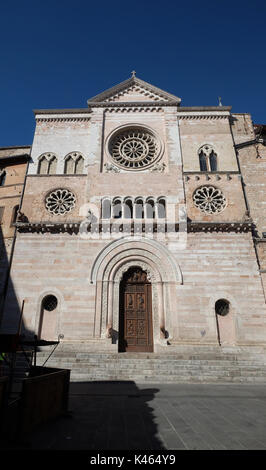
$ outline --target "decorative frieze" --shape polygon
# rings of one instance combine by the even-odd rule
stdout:
[[[216,172],[205,172],[199,171],[197,172],[184,172],[184,181],[186,182],[201,181],[199,180],[206,181],[219,181],[226,180],[227,182],[235,180],[236,178],[241,181],[241,174],[238,174],[240,173],[235,171],[229,172],[224,171]]]
[[[45,122],[86,122],[90,121],[91,117],[90,116],[86,117],[62,117],[46,116],[44,117],[40,117],[36,118],[36,123]]]
[[[188,120],[212,120],[229,119],[229,113],[224,114],[220,113],[215,114],[209,113],[205,112],[207,113],[198,114],[198,113],[193,114],[185,113],[178,113],[177,115],[177,119]]]
[[[15,225],[18,231],[22,233],[49,233],[53,234],[64,233],[79,233],[82,222],[73,221],[75,222],[42,222],[38,223],[22,222],[16,222]],[[249,221],[239,222],[198,222],[188,221],[186,231],[189,232],[246,232],[254,230],[254,223],[250,220]],[[183,232],[183,225],[178,223],[170,223],[172,224],[163,223],[149,222],[148,224],[142,223],[138,223],[139,232],[139,236],[145,235],[147,231],[147,224],[152,233],[164,233],[167,239],[167,234],[178,233],[180,229],[180,224]],[[99,223],[97,226],[97,233],[106,233],[107,226],[111,237],[112,231],[117,234],[118,232],[125,233],[133,238],[136,234],[134,230],[134,223],[129,221],[125,226],[121,224],[106,222],[108,223]],[[87,232],[95,231],[94,224],[89,223],[85,224]],[[126,231],[123,230],[126,226]]]
[[[117,101],[122,97],[129,95],[139,94],[144,96],[152,101],[162,101],[166,102],[167,101],[165,98],[142,87],[134,85],[121,91],[106,99],[107,102],[113,102]]]
[[[139,104],[134,106],[129,106],[129,104],[124,105],[121,102],[119,107],[113,107],[104,109],[105,113],[132,113],[153,112],[162,112],[164,111],[162,107],[154,106],[148,106],[143,104]]]

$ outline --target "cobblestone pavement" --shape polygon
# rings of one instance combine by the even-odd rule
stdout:
[[[74,383],[70,384],[69,405],[70,416],[57,419],[36,430],[29,438],[28,445],[30,449],[47,450],[164,450],[266,450],[266,384],[251,385],[163,384],[137,384],[133,382],[93,382],[91,383]]]

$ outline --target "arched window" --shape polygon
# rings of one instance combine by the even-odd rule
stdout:
[[[154,201],[153,199],[149,199],[146,203],[146,215],[147,219],[151,219],[155,218],[155,206]]]
[[[64,173],[67,174],[83,174],[84,164],[84,159],[82,155],[80,153],[76,152],[72,152],[65,157],[65,166]]]
[[[215,303],[215,309],[217,330],[218,342],[220,346],[229,345],[236,345],[236,333],[235,322],[232,305],[228,300],[224,298],[219,298]]]
[[[0,186],[4,186],[6,177],[6,172],[5,170],[1,170],[0,173]]]
[[[74,174],[75,170],[74,172],[75,167],[75,163],[71,156],[69,157],[65,160],[65,168],[64,173],[67,174]]]
[[[216,301],[215,306],[215,310],[216,314],[222,316],[226,316],[229,312],[230,304],[228,300],[224,299],[220,299]]]
[[[204,153],[203,152],[202,150],[199,154],[199,158],[200,168],[201,171],[208,171],[207,168],[207,161]]]
[[[135,202],[135,217],[138,219],[143,219],[144,217],[144,207],[143,200],[140,198],[138,198]]]
[[[210,171],[217,171],[217,155],[213,152],[215,151],[212,151],[209,157]]]
[[[44,297],[41,304],[41,308],[39,325],[38,332],[38,337],[44,339],[54,339],[56,332],[56,311],[58,304],[58,300],[56,296],[49,294]]]
[[[105,219],[110,219],[111,217],[111,200],[109,199],[104,199],[102,202],[102,218]]]
[[[127,199],[124,203],[124,218],[128,219],[132,219],[133,215],[133,205],[131,200],[129,199]]]
[[[166,218],[166,205],[165,200],[164,198],[160,198],[158,201],[157,206],[157,210],[158,218]]]
[[[113,218],[117,219],[118,218],[122,218],[122,204],[120,199],[116,199],[113,203]]]
[[[45,153],[39,157],[38,174],[56,174],[57,160],[56,156],[54,154],[50,153]]]
[[[217,155],[214,150],[212,146],[208,144],[204,144],[198,151],[199,159],[200,170],[202,171],[206,171],[210,172],[213,171],[217,171]]]

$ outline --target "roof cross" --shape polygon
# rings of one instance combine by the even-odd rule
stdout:
[[[136,72],[134,70],[130,73],[132,74],[131,77],[132,78],[134,78],[136,76]]]

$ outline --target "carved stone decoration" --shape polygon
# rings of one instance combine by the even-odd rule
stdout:
[[[104,166],[106,170],[106,172],[120,173],[120,169],[111,163],[105,163]]]
[[[226,207],[227,203],[226,199],[221,190],[212,186],[203,186],[195,190],[193,197],[193,201],[195,206],[202,212],[206,214],[217,214],[223,211]]]
[[[27,223],[28,221],[28,217],[23,213],[19,210],[18,209],[17,215],[16,222]]]
[[[93,219],[94,215],[92,210],[90,209],[89,208],[86,216],[86,221],[90,226],[93,221]]]
[[[149,130],[138,128],[131,128],[118,133],[111,139],[110,146],[110,153],[114,161],[121,166],[129,170],[134,170],[144,168],[152,164],[158,156],[159,152],[159,143],[153,134]]]
[[[46,209],[51,213],[55,215],[65,215],[71,211],[75,207],[76,199],[75,195],[67,189],[56,189],[49,194],[46,198],[45,203]]]
[[[166,165],[165,163],[161,163],[163,164],[158,164],[154,165],[151,169],[151,172],[156,172],[163,173],[165,171]]]
[[[210,155],[213,151],[213,147],[211,145],[207,144],[204,145],[200,148],[198,153],[203,152],[205,156],[209,157]]]

